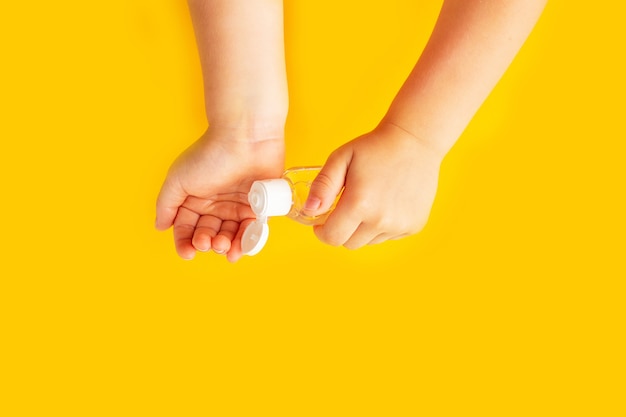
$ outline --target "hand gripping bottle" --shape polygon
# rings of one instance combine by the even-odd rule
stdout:
[[[269,235],[268,218],[274,216],[286,216],[305,225],[311,225],[322,224],[328,215],[335,207],[338,197],[328,211],[317,216],[309,216],[302,212],[310,190],[311,184],[322,167],[316,166],[314,167],[299,167],[291,168],[284,172],[281,178],[255,181],[252,185],[248,195],[248,200],[252,209],[256,216],[256,220],[245,229],[242,238],[242,252],[247,255],[255,255],[263,248]]]

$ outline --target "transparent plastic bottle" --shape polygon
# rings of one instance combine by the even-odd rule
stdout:
[[[244,254],[254,255],[260,251],[266,243],[269,232],[267,222],[269,217],[278,216],[284,216],[306,225],[315,225],[324,223],[328,215],[334,208],[339,197],[339,195],[329,210],[322,214],[315,216],[309,216],[304,213],[304,205],[308,197],[312,182],[320,171],[320,166],[292,167],[284,172],[281,178],[256,181],[252,184],[248,197],[251,207],[257,218],[244,232],[242,239],[242,250]]]

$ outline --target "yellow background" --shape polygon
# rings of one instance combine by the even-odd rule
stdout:
[[[272,219],[270,240],[262,253],[233,265],[215,254],[202,254],[189,263],[176,257],[170,233],[153,230],[155,198],[170,162],[205,130],[200,71],[189,17],[184,1],[112,0],[104,2],[4,2],[0,8],[1,265],[0,271],[0,415],[338,416],[541,415],[617,416],[626,414],[624,346],[625,212],[624,47],[625,41],[623,5],[552,0],[515,62],[443,163],[439,192],[427,228],[417,236],[355,251],[321,245],[309,229],[286,219]],[[289,1],[286,6],[286,42],[291,104],[287,128],[288,166],[321,163],[339,144],[374,127],[427,40],[440,6],[439,1],[323,1]]]

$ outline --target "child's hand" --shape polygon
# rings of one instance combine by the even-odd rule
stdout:
[[[247,201],[247,194],[253,180],[279,177],[284,169],[284,142],[281,138],[252,142],[229,137],[230,133],[212,131],[210,127],[207,132],[175,161],[169,171],[157,200],[156,229],[165,230],[173,224],[175,245],[179,256],[185,259],[193,259],[196,250],[204,252],[212,249],[215,253],[226,254],[229,261],[236,262],[241,256],[241,236],[246,227],[255,217]]]
[[[326,212],[344,185],[344,191],[335,209],[329,216],[325,224],[313,227],[319,240],[332,245],[343,245],[350,249],[356,249],[368,244],[380,243],[387,240],[401,238],[418,232],[425,226],[435,197],[442,155],[432,149],[424,142],[395,125],[383,123],[373,131],[349,142],[332,153],[313,184],[306,206],[310,215]]]

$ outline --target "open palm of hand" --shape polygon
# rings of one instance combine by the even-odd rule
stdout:
[[[197,251],[205,252],[211,250],[220,254],[226,254],[229,261],[235,262],[242,256],[241,245],[241,236],[246,227],[255,217],[247,201],[247,194],[254,180],[279,177],[284,169],[284,142],[282,138],[253,142],[225,138],[209,129],[200,139],[178,157],[170,169],[163,185],[157,201],[157,213],[156,228],[164,230],[172,226],[177,253],[184,259],[192,259]]]

